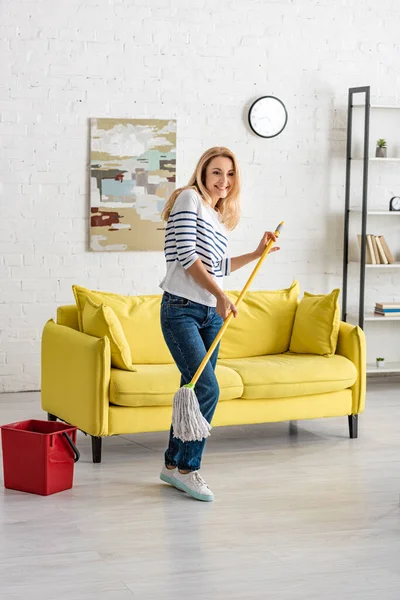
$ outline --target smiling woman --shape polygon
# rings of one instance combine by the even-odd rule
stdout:
[[[228,258],[228,231],[234,228],[239,221],[240,183],[239,169],[235,155],[225,147],[214,147],[203,154],[188,185],[175,191],[166,203],[162,216],[167,221],[164,249],[167,271],[160,286],[164,291],[161,307],[161,324],[164,338],[181,374],[181,387],[190,382],[222,326],[224,320],[232,312],[236,317],[237,309],[223,290],[223,277],[261,256],[271,238],[275,240],[275,235],[269,231],[265,233],[255,251],[232,258]],[[185,442],[175,437],[171,426],[168,448],[165,454],[165,463],[160,476],[163,481],[185,491],[198,500],[213,501],[213,494],[198,473],[206,440]],[[219,348],[218,344],[196,384],[196,393],[202,415],[210,424],[219,398],[219,386],[214,372]]]
[[[211,195],[213,208],[218,211],[218,203],[227,197],[231,187],[235,182],[235,171],[232,165],[232,160],[229,158],[222,155],[211,160],[206,169],[206,177],[205,186]]]

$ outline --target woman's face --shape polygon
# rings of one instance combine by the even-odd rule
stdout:
[[[216,157],[211,160],[206,169],[206,173],[205,186],[212,198],[216,201],[221,198],[226,198],[235,181],[235,172],[233,163],[231,159],[223,156]]]

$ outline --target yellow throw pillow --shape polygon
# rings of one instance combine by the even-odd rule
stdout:
[[[83,332],[89,335],[101,338],[106,336],[110,339],[111,355],[111,362],[113,367],[129,371],[136,371],[132,364],[131,352],[120,322],[114,311],[109,307],[103,304],[97,305],[89,298],[87,298],[83,309],[82,318]]]
[[[298,301],[299,289],[299,282],[295,280],[288,289],[265,291],[251,291],[247,293],[239,306],[237,318],[232,319],[222,339],[219,355],[220,359],[239,358],[283,353],[288,350]],[[240,292],[228,290],[227,294],[234,304],[236,302]]]
[[[103,303],[114,311],[120,322],[131,352],[133,364],[174,364],[173,359],[164,340],[160,323],[160,311],[161,295],[128,296],[92,290],[73,285],[73,291],[77,305],[79,329],[83,332],[82,317],[85,304],[88,298],[98,305]]]
[[[305,292],[303,297],[299,304],[296,312],[290,346],[289,350],[294,353],[323,355],[327,357],[332,357],[335,353],[337,344],[340,322],[340,311],[338,299],[340,290],[335,288],[330,294],[324,295],[315,295]]]

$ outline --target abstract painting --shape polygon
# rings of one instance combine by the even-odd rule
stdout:
[[[164,243],[164,231],[165,225],[160,216],[166,200],[175,189],[176,173],[176,120],[92,118],[91,126],[90,208],[91,212],[90,233],[90,248],[94,251],[117,251],[162,250]]]

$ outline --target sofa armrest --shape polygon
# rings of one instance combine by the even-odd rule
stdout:
[[[365,406],[366,382],[366,344],[365,335],[361,328],[342,321],[340,326],[336,353],[345,357],[352,361],[358,371],[358,376],[356,381],[351,388],[353,397],[352,406],[352,413],[357,414],[363,411]]]
[[[89,434],[95,436],[107,435],[108,427],[109,391],[111,362],[109,341],[107,337],[99,339],[77,331],[68,327],[57,324],[51,319],[45,325],[42,338],[41,379],[41,396],[42,408],[47,412],[53,414]]]

